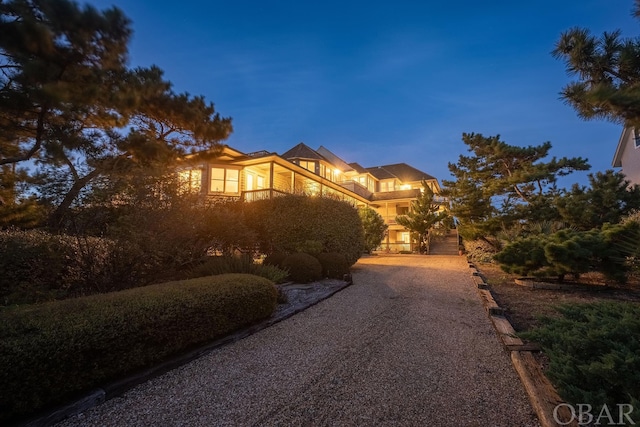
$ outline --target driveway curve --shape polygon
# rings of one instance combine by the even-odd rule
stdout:
[[[123,395],[62,422],[60,426],[441,426],[539,426],[538,422],[508,355],[502,348],[475,290],[467,264],[462,256],[374,256],[361,259],[353,269],[354,284],[328,299],[284,321],[242,340],[216,350],[190,363],[136,387]]]

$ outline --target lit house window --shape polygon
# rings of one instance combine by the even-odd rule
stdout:
[[[264,188],[265,179],[264,176],[258,175],[253,174],[255,173],[247,173],[246,178],[246,190],[248,191],[265,189]]]
[[[239,193],[239,170],[235,169],[231,169],[212,167],[210,176],[211,178],[210,192],[231,193]]]
[[[395,189],[394,181],[382,181],[381,183],[380,181],[381,190],[379,191],[383,192],[387,192],[394,191]]]
[[[178,173],[180,191],[187,193],[199,192],[201,188],[202,173],[200,169],[186,169],[188,170],[183,170]]]
[[[299,166],[312,172],[315,173],[316,167],[316,162],[312,161],[308,161],[300,160],[298,162]]]

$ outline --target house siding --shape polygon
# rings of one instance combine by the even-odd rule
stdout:
[[[613,158],[612,166],[616,168],[622,168],[621,172],[625,175],[626,179],[629,180],[631,184],[636,184],[640,185],[640,147],[636,147],[636,138],[640,137],[640,130],[630,127],[625,127],[622,132]]]
[[[636,148],[633,139],[626,144],[625,149],[621,157],[622,171],[625,175],[627,180],[640,185],[640,148]]]

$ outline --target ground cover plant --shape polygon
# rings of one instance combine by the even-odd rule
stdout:
[[[230,274],[171,282],[98,295],[39,304],[5,308],[0,311],[0,421],[31,413],[48,405],[63,402],[77,394],[159,362],[174,354],[180,353],[267,317],[276,309],[277,291],[272,281],[252,275]]]
[[[624,360],[632,365],[637,362],[637,353],[635,349],[640,341],[637,322],[640,305],[640,278],[632,274],[624,286],[613,284],[603,288],[604,276],[599,273],[588,273],[581,276],[579,284],[584,285],[573,290],[559,290],[533,289],[515,284],[514,279],[519,276],[504,272],[494,263],[475,263],[490,286],[491,291],[499,305],[506,310],[506,315],[518,333],[527,339],[542,344],[543,352],[534,354],[564,399],[571,403],[591,403],[595,409],[604,402],[622,399],[617,389],[628,391],[627,380],[632,379],[637,385],[637,367],[631,376],[626,368],[619,370],[616,366],[623,354],[629,355]],[[608,378],[603,383],[600,377],[605,370]],[[628,396],[617,404],[630,401]],[[616,389],[610,393],[605,390],[612,387]],[[578,283],[567,280],[567,284]],[[634,396],[637,402],[637,389]],[[636,413],[634,420],[640,418]],[[640,408],[636,401],[635,408]]]
[[[595,408],[601,408],[605,405],[612,409],[621,404],[631,405],[635,410],[630,419],[640,420],[640,304],[605,301],[601,302],[577,304],[565,304],[557,307],[560,317],[546,317],[541,319],[542,325],[521,335],[525,338],[541,344],[549,360],[547,375],[552,381],[563,398],[574,404],[589,403]]]

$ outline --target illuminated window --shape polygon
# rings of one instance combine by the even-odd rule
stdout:
[[[210,190],[211,192],[230,193],[239,193],[239,170],[235,169],[228,169],[215,167],[211,167],[211,183]]]
[[[299,166],[312,172],[315,173],[316,164],[317,163],[313,161],[309,161],[299,160],[298,162]]]
[[[189,192],[187,193],[197,192],[201,190],[202,173],[200,169],[189,169],[180,171],[178,175],[180,188],[180,192]]]
[[[388,192],[396,190],[395,189],[394,181],[383,181],[379,184],[381,185],[381,189],[380,191],[384,192]]]

